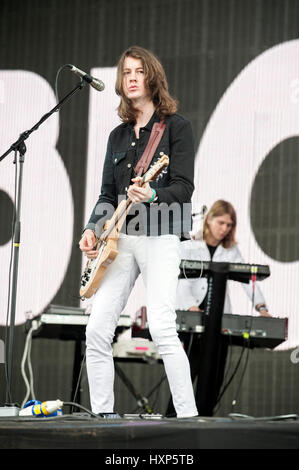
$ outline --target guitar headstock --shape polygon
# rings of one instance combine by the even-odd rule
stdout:
[[[143,178],[143,183],[146,183],[150,181],[156,180],[159,175],[169,164],[169,157],[165,154],[163,154],[149,169],[144,175]]]

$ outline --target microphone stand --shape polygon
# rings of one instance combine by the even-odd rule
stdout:
[[[36,131],[42,123],[48,119],[54,112],[58,111],[61,107],[73,94],[82,89],[86,82],[82,79],[71,92],[70,92],[51,110],[42,117],[31,129],[21,133],[19,139],[11,145],[7,151],[0,157],[0,162],[13,151],[15,153],[14,164],[17,164],[17,155],[19,154],[20,171],[19,171],[17,196],[13,240],[13,263],[12,286],[10,305],[10,323],[8,347],[7,369],[7,384],[6,401],[12,405],[11,398],[12,375],[13,365],[14,341],[14,334],[17,292],[18,275],[19,259],[19,251],[21,239],[21,205],[22,193],[23,171],[23,166],[25,159],[26,148],[25,141],[30,136],[32,132]],[[0,406],[0,416],[14,416],[18,415],[18,411],[15,407],[7,405],[1,410]]]

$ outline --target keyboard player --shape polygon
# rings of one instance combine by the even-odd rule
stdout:
[[[237,263],[244,263],[244,260],[237,246],[235,237],[237,225],[237,219],[236,212],[231,203],[223,200],[217,200],[212,206],[205,217],[202,229],[194,235],[193,239],[181,242],[181,259]],[[208,287],[206,277],[201,278],[179,279],[177,292],[176,307],[177,310],[204,311]],[[191,335],[188,333],[181,333],[180,336],[189,357],[192,381],[198,378],[197,384],[197,388],[200,387],[200,378],[199,355],[201,344],[201,339],[200,335]],[[210,392],[214,394],[213,398],[215,405],[222,384],[227,354],[228,342],[223,337],[220,353],[220,358],[217,378],[218,382],[215,390]],[[254,296],[254,306],[259,315],[266,317],[271,317],[269,312],[263,295],[258,283],[255,283]],[[225,299],[224,308],[224,313],[231,313],[231,304],[227,288]],[[252,281],[248,284],[241,283],[248,296],[252,301]],[[174,411],[171,400],[166,413],[167,416],[174,416]]]
[[[236,212],[231,203],[223,200],[218,200],[212,206],[206,215],[202,229],[194,235],[193,239],[185,241],[181,243],[181,259],[237,263],[244,263],[244,260],[240,252],[235,239],[237,220]],[[180,310],[189,310],[204,311],[207,288],[207,278],[200,278],[180,279],[177,291],[176,309]],[[259,314],[266,317],[270,316],[263,294],[257,282],[254,291],[254,307]],[[231,304],[228,289],[225,296],[224,313],[231,313]],[[252,281],[248,284],[241,283],[248,296],[252,301]]]

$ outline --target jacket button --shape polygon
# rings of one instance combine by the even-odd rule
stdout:
[[[135,146],[136,144],[137,143],[133,142],[132,141],[131,146]]]
[[[128,163],[127,167],[130,168],[131,168],[132,164],[131,166],[131,163]]]

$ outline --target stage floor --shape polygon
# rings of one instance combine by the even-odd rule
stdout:
[[[159,449],[164,451],[169,450],[176,453],[180,450],[188,450],[211,449],[299,449],[299,419],[274,420],[270,419],[218,418],[208,418],[202,417],[183,419],[145,418],[139,415],[118,419],[109,420],[100,418],[95,418],[83,413],[75,413],[51,418],[19,417],[0,418],[0,449],[97,449],[114,450],[120,453],[126,450]],[[108,457],[116,453],[106,452]]]

